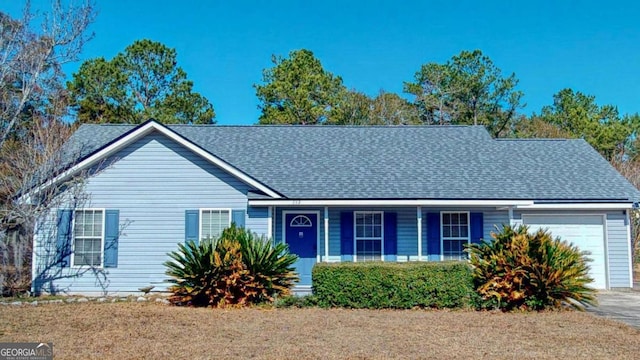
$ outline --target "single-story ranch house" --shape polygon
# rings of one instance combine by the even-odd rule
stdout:
[[[93,294],[126,294],[151,285],[162,292],[167,287],[164,263],[180,242],[216,236],[232,222],[285,244],[301,259],[295,264],[300,276],[297,291],[310,291],[312,266],[317,262],[364,261],[439,261],[465,258],[462,245],[488,238],[496,226],[526,224],[533,229],[544,228],[590,252],[593,286],[599,289],[632,287],[632,264],[629,214],[640,193],[582,139],[535,140],[493,139],[481,126],[214,126],[164,125],[152,120],[140,125],[82,125],[67,144],[79,154],[53,181],[58,183],[82,172],[89,174],[84,184],[85,200],[81,203],[74,197],[62,192],[63,203],[39,224],[34,242],[33,291]]]

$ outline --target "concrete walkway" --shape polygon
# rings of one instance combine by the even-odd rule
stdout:
[[[640,291],[601,291],[598,295],[598,299],[599,305],[596,307],[588,307],[587,311],[606,318],[623,322],[636,328],[640,329]]]

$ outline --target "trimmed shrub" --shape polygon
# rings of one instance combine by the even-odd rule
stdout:
[[[586,286],[593,281],[588,275],[589,267],[585,252],[581,252],[577,247],[559,238],[553,238],[548,231],[540,230],[531,234],[526,226],[512,227],[505,224],[500,232],[492,233],[493,241],[483,241],[479,244],[472,244],[468,248],[473,269],[473,279],[478,293],[483,300],[482,307],[509,310],[541,310],[551,308],[560,308],[564,303],[577,309],[583,309],[580,305],[595,304],[595,290]]]
[[[169,254],[172,260],[165,262],[167,269],[166,274],[171,277],[168,281],[173,284],[168,290],[174,294],[168,299],[174,304],[181,305],[222,307],[229,306],[241,306],[274,300],[275,295],[288,295],[297,277],[293,270],[293,264],[298,257],[289,253],[287,245],[281,244],[274,245],[267,239],[256,235],[242,228],[238,228],[233,225],[222,233],[219,238],[204,240],[197,244],[191,241],[186,244],[179,244],[179,249]]]
[[[407,309],[416,307],[423,308],[459,308],[471,306],[474,302],[475,294],[470,268],[467,262],[413,262],[401,263],[365,262],[363,263],[320,263],[315,265],[312,274],[313,293],[318,306],[325,307],[365,308],[376,309],[384,308]]]

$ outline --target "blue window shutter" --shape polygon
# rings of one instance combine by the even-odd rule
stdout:
[[[246,214],[245,210],[232,210],[232,222],[235,223],[236,227],[245,227],[245,218]]]
[[[483,226],[483,213],[470,213],[470,223],[471,243],[480,243],[480,242],[484,235]]]
[[[56,251],[57,259],[61,267],[70,267],[70,259],[72,251],[72,226],[73,210],[58,210],[57,219],[57,228]]]
[[[353,247],[354,235],[353,231],[354,227],[354,221],[353,212],[349,211],[341,212],[341,220],[340,224],[341,228],[341,261],[353,261],[353,257],[354,251]]]
[[[397,214],[393,212],[384,212],[384,251],[385,261],[397,261]]]
[[[199,210],[185,210],[185,242],[192,241],[198,244],[199,240]]]
[[[427,213],[427,248],[430,261],[431,260],[439,260],[441,255],[440,246],[440,240],[441,242],[440,233],[440,213]]]
[[[104,255],[104,267],[117,267],[118,263],[118,251],[119,229],[119,210],[105,210],[105,232]]]

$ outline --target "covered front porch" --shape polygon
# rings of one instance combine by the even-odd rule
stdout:
[[[267,233],[274,241],[288,244],[291,252],[301,257],[295,265],[300,277],[299,287],[311,286],[311,270],[316,262],[367,261],[439,261],[465,258],[464,244],[478,242],[483,238],[488,238],[494,226],[513,222],[513,207],[529,204],[521,201],[364,201],[311,201],[272,200],[268,201],[250,201],[250,206],[267,206]]]

